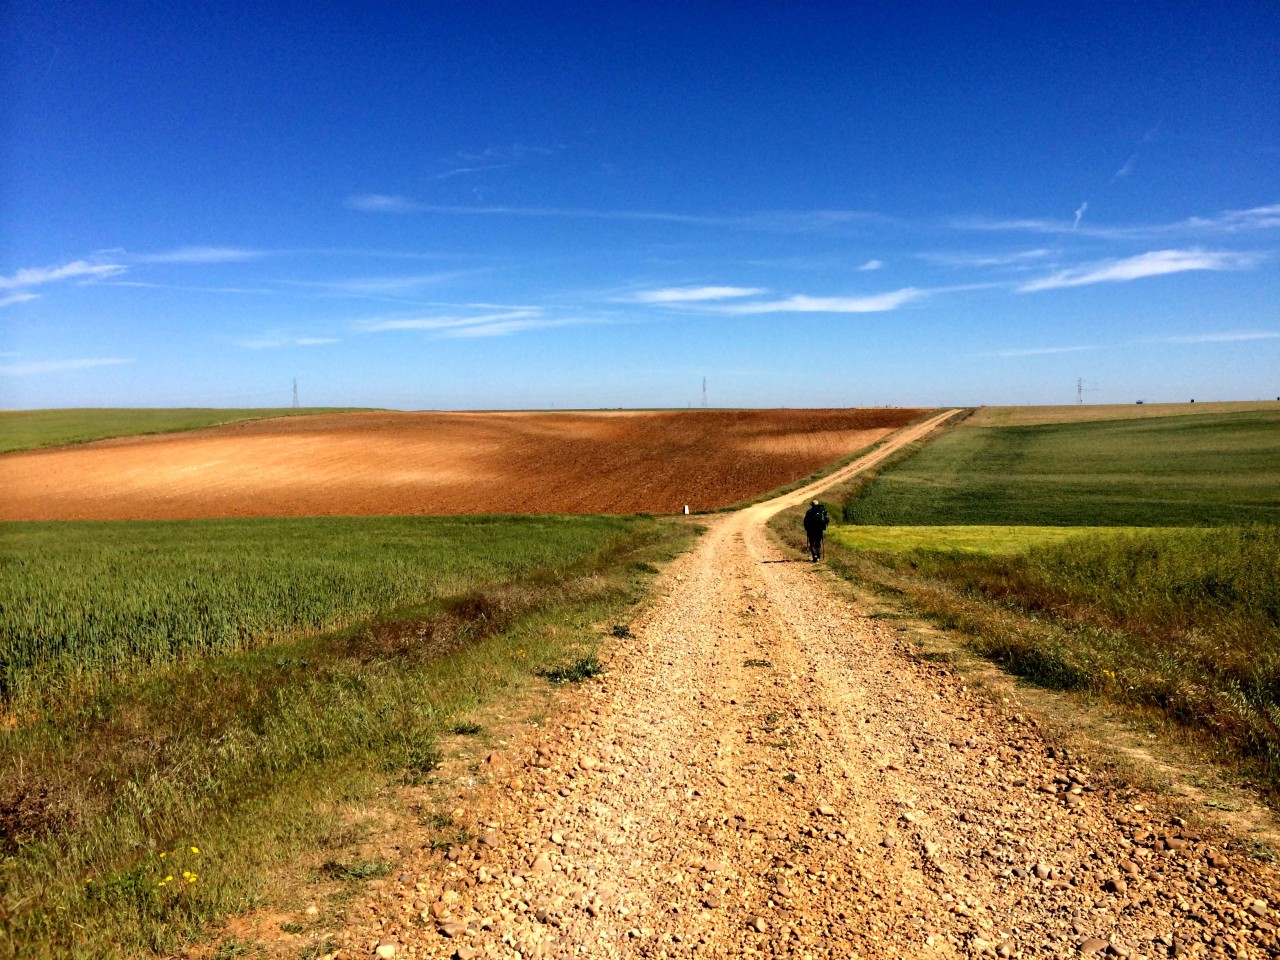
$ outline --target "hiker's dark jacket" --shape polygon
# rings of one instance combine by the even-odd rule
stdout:
[[[829,524],[829,517],[825,506],[817,504],[810,506],[803,519],[803,525],[806,532],[811,535],[821,535]]]

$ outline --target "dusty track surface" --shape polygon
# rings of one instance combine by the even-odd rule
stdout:
[[[880,409],[540,413],[352,413],[252,421],[179,434],[121,439],[0,457],[0,520],[145,519],[269,516],[503,513],[674,513],[686,504],[698,511],[748,500],[801,478],[872,443],[925,412],[920,410]]]
[[[763,528],[767,517],[811,492],[799,493],[716,519],[699,545],[667,571],[659,599],[615,652],[605,679],[574,692],[552,723],[490,764],[488,780],[470,791],[466,818],[476,840],[442,854],[424,850],[410,856],[399,878],[350,915],[342,956],[491,957],[730,957],[758,955],[813,957],[1064,956],[1276,955],[1276,873],[1236,852],[1223,853],[1224,836],[1197,833],[1162,812],[1162,800],[1092,776],[1084,763],[1048,746],[1033,720],[1002,712],[938,666],[909,659],[890,631],[832,593],[820,568],[786,557]]]

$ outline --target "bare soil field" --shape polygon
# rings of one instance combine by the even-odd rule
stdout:
[[[1117,420],[1201,414],[1216,414],[1280,410],[1280,401],[1258,400],[1191,403],[1174,403],[989,407],[984,407],[963,422],[961,427],[998,427]]]
[[[799,479],[870,444],[921,415],[923,410],[887,408],[814,410],[428,413],[366,412],[252,421],[177,434],[108,440],[69,448],[16,453],[0,457],[0,520],[192,519],[221,517],[501,513],[665,513],[716,508],[750,499]]]

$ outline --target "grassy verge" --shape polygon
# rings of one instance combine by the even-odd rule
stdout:
[[[270,644],[158,665],[96,687],[92,696],[26,701],[26,712],[10,717],[0,747],[0,957],[108,957],[177,952],[219,918],[260,903],[270,871],[337,840],[344,809],[384,787],[424,777],[436,763],[435,738],[458,713],[546,674],[574,676],[580,662],[589,664],[601,632],[626,619],[658,562],[682,548],[691,528],[652,520],[572,518],[590,548],[484,580],[478,573],[467,588],[341,631],[293,637]],[[542,532],[513,522],[506,544],[542,539]]]
[[[847,521],[862,524],[946,525],[951,524],[1026,525],[1198,526],[1280,521],[1280,410],[1131,420],[952,430],[880,472],[874,480],[850,492],[842,514]]]
[[[350,412],[359,408],[187,408],[165,409],[113,408],[68,408],[18,411],[0,411],[0,453],[85,442],[116,437],[185,431],[245,420],[324,413]]]

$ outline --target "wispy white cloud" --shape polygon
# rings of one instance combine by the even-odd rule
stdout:
[[[485,162],[510,162],[538,156],[551,156],[562,152],[566,145],[545,146],[516,143],[505,146],[490,146],[478,152],[470,151],[458,151],[457,158],[463,161],[472,163]]]
[[[514,168],[517,164],[513,162],[505,163],[482,164],[469,166],[458,166],[435,175],[434,179],[438,181],[466,175]]]
[[[436,272],[401,275],[392,275],[324,281],[302,281],[296,280],[282,281],[290,285],[323,289],[331,292],[358,296],[401,293],[445,282],[464,275],[466,271],[440,271]]]
[[[721,216],[686,214],[657,211],[599,210],[577,208],[490,206],[423,205],[401,198],[376,198],[380,200],[397,200],[411,205],[384,212],[403,212],[417,211],[464,216],[505,216],[531,218],[548,218],[664,222],[695,225],[743,226],[747,224],[747,218],[736,216]],[[377,204],[357,208],[383,213],[384,208]]]
[[[869,313],[889,311],[909,302],[928,296],[928,291],[911,287],[880,294],[864,296],[820,297],[798,295],[781,300],[742,304],[727,305],[717,308],[720,312],[743,315],[777,313],[827,313],[846,314]]]
[[[1179,235],[1232,234],[1280,227],[1280,203],[1246,209],[1224,211],[1213,217],[1192,217],[1178,221],[1143,225],[1086,226],[1074,218],[1070,221],[1035,218],[1010,218],[960,217],[949,220],[947,224],[956,229],[989,232],[1018,232],[1048,235],[1075,235],[1097,239],[1134,240]],[[1086,205],[1082,205],[1081,216]]]
[[[473,338],[506,336],[511,334],[533,330],[552,329],[598,322],[580,318],[547,318],[543,317],[478,324],[451,328],[440,331],[438,335],[445,338]]]
[[[1032,348],[1013,348],[994,351],[991,355],[1003,358],[1011,358],[1084,352],[1096,350],[1100,348],[1093,345],[1083,345],[1079,346],[1067,346]]]
[[[1280,204],[1265,206],[1242,210],[1226,211],[1214,218],[1205,218],[1193,217],[1183,222],[1183,226],[1196,229],[1213,229],[1232,232],[1280,227]]]
[[[675,287],[641,291],[627,297],[619,298],[622,302],[632,302],[650,304],[667,304],[710,301],[759,295],[768,292],[766,288],[753,288],[726,286],[703,286],[701,287]]]
[[[564,146],[548,147],[520,144],[513,144],[508,146],[492,146],[478,152],[460,151],[447,161],[449,169],[435,175],[434,179],[443,180],[465,175],[514,168],[535,158],[551,156],[564,150]]]
[[[376,318],[359,322],[356,329],[366,332],[379,332],[413,330],[426,331],[440,331],[467,327],[519,322],[541,319],[543,315],[541,309],[529,308],[474,315],[463,315],[449,314],[426,316]]]
[[[0,308],[1,308],[41,298],[39,294],[27,292],[20,292],[3,297],[0,297]]]
[[[1087,210],[1088,204],[1085,200],[1074,212],[1074,217],[1072,225],[1072,231],[1077,230],[1085,213]]]
[[[362,194],[346,198],[348,208],[371,213],[431,213],[464,216],[501,216],[531,218],[577,219],[628,222],[650,222],[791,232],[809,232],[861,225],[892,223],[890,218],[874,212],[851,210],[756,211],[739,214],[694,214],[660,211],[490,205],[478,206],[426,204],[408,197],[382,194]]]
[[[0,365],[0,374],[12,376],[28,376],[64,372],[131,363],[133,359],[119,358],[88,358],[86,359],[50,360],[40,361],[23,361],[10,364]]]
[[[425,209],[422,205],[408,198],[396,195],[376,194],[362,194],[350,196],[345,203],[349,208],[363,212],[401,214],[417,212]]]
[[[439,338],[465,338],[498,337],[526,331],[592,324],[604,322],[596,318],[580,317],[548,317],[541,308],[531,307],[469,315],[447,314],[424,316],[375,318],[358,322],[356,329],[366,333],[397,331],[422,331]]]
[[[8,276],[0,277],[0,289],[12,289],[40,285],[63,280],[102,279],[120,274],[127,269],[124,265],[113,263],[91,263],[82,259],[56,267],[32,268],[24,268]]]
[[[422,306],[422,291],[426,288],[446,283],[454,279],[476,273],[476,270],[449,270],[422,274],[398,274],[378,276],[356,276],[352,278],[336,280],[278,280],[285,287],[301,288],[314,292],[314,296],[333,297],[345,297]]]
[[[206,264],[241,262],[259,258],[267,255],[267,251],[233,247],[211,246],[190,246],[167,251],[138,255],[133,258],[140,263]]]
[[[876,259],[871,259],[856,268],[860,272],[867,272],[881,269],[884,265],[883,261]]]
[[[956,217],[948,221],[948,225],[956,229],[986,232],[1019,232],[1051,234],[1073,233],[1073,224],[1069,221],[1058,221],[1039,218],[992,218],[976,216],[978,217]]]
[[[919,254],[920,259],[945,266],[969,268],[1004,267],[1030,267],[1047,258],[1057,255],[1058,251],[1045,248],[1035,249],[1002,254],[988,253],[945,252]]]
[[[254,350],[325,345],[341,342],[340,338],[330,337],[319,337],[271,335],[261,337],[248,340],[237,341],[236,345],[246,349]]]
[[[1256,256],[1227,251],[1185,250],[1170,249],[1154,251],[1123,259],[1111,260],[1057,273],[1019,286],[1019,292],[1031,292],[1105,282],[1120,282],[1187,271],[1220,271],[1247,268],[1256,262]]]
[[[1276,339],[1280,338],[1280,332],[1272,331],[1244,331],[1240,332],[1216,332],[1159,338],[1156,342],[1175,344],[1232,343]]]
[[[1112,180],[1114,181],[1128,177],[1132,173],[1138,159],[1138,154],[1134,152],[1125,162],[1113,175]]]
[[[176,284],[168,284],[131,280],[111,280],[106,283],[107,286],[129,287],[147,289],[156,289],[175,290],[187,292],[243,294],[268,295],[274,295],[278,291],[268,288],[239,287],[231,286],[199,286]]]

